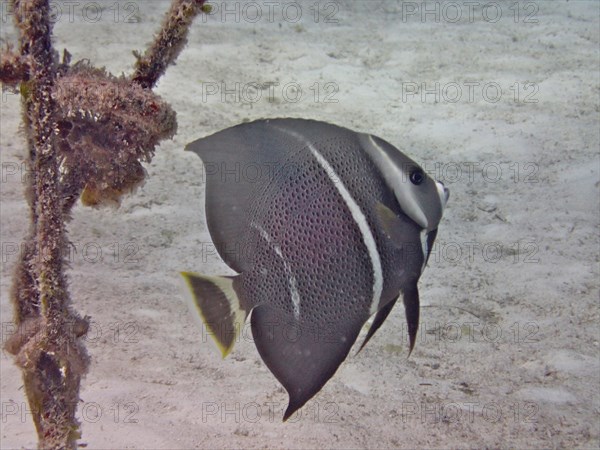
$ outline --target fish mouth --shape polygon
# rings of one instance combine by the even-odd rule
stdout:
[[[442,212],[445,208],[450,195],[450,192],[448,188],[446,188],[442,182],[436,180],[436,185],[440,199],[442,210]]]

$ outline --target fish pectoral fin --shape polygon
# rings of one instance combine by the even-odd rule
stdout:
[[[235,277],[209,276],[188,272],[182,272],[181,274],[191,292],[190,305],[194,312],[199,315],[211,334],[222,354],[224,359],[233,347],[244,325],[247,315],[239,296],[235,289],[234,284]]]
[[[283,418],[284,422],[315,395],[335,373],[348,354],[358,335],[364,321],[356,321],[349,323],[336,323],[325,329],[321,327],[308,328],[301,325],[294,319],[293,314],[286,314],[264,305],[252,309],[251,321],[253,338],[261,357],[270,370],[287,391],[289,396],[289,403]]]
[[[393,308],[396,303],[398,299],[397,297],[395,300],[389,302],[384,306],[376,313],[375,317],[363,342],[356,354],[360,353],[365,346],[378,329],[379,329]]]

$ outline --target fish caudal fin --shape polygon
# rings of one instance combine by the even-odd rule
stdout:
[[[199,314],[222,353],[224,359],[233,347],[244,325],[247,314],[233,285],[234,277],[208,276],[187,272],[181,273],[191,293],[191,305],[196,313]]]

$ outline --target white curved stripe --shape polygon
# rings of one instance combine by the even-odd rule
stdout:
[[[366,246],[371,260],[374,280],[373,287],[373,296],[369,314],[373,314],[378,311],[379,302],[381,297],[383,286],[383,274],[381,262],[374,237],[364,214],[334,169],[315,147],[300,134],[284,128],[276,127],[279,129],[293,136],[297,139],[305,143],[310,151],[325,171],[344,200],[353,218],[357,224],[361,232],[365,246]]]
[[[364,134],[359,137],[364,148],[368,152],[385,179],[387,185],[392,188],[399,203],[404,212],[413,220],[423,228],[428,229],[428,220],[424,211],[415,195],[411,185],[407,180],[407,175],[402,171],[403,167],[399,167],[390,157],[384,149],[374,140],[372,135],[366,135]],[[364,139],[365,135],[367,139]]]
[[[261,236],[269,245],[284,264],[284,269],[288,278],[288,283],[290,291],[295,320],[299,320],[300,312],[300,296],[297,287],[297,281],[282,253],[281,249],[277,243],[273,243],[270,235],[259,225],[253,222],[252,221],[251,226],[259,231]]]

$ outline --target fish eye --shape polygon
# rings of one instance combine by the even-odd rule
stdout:
[[[410,172],[409,177],[410,180],[412,184],[417,185],[418,185],[422,184],[425,179],[425,177],[421,169],[415,169]]]

